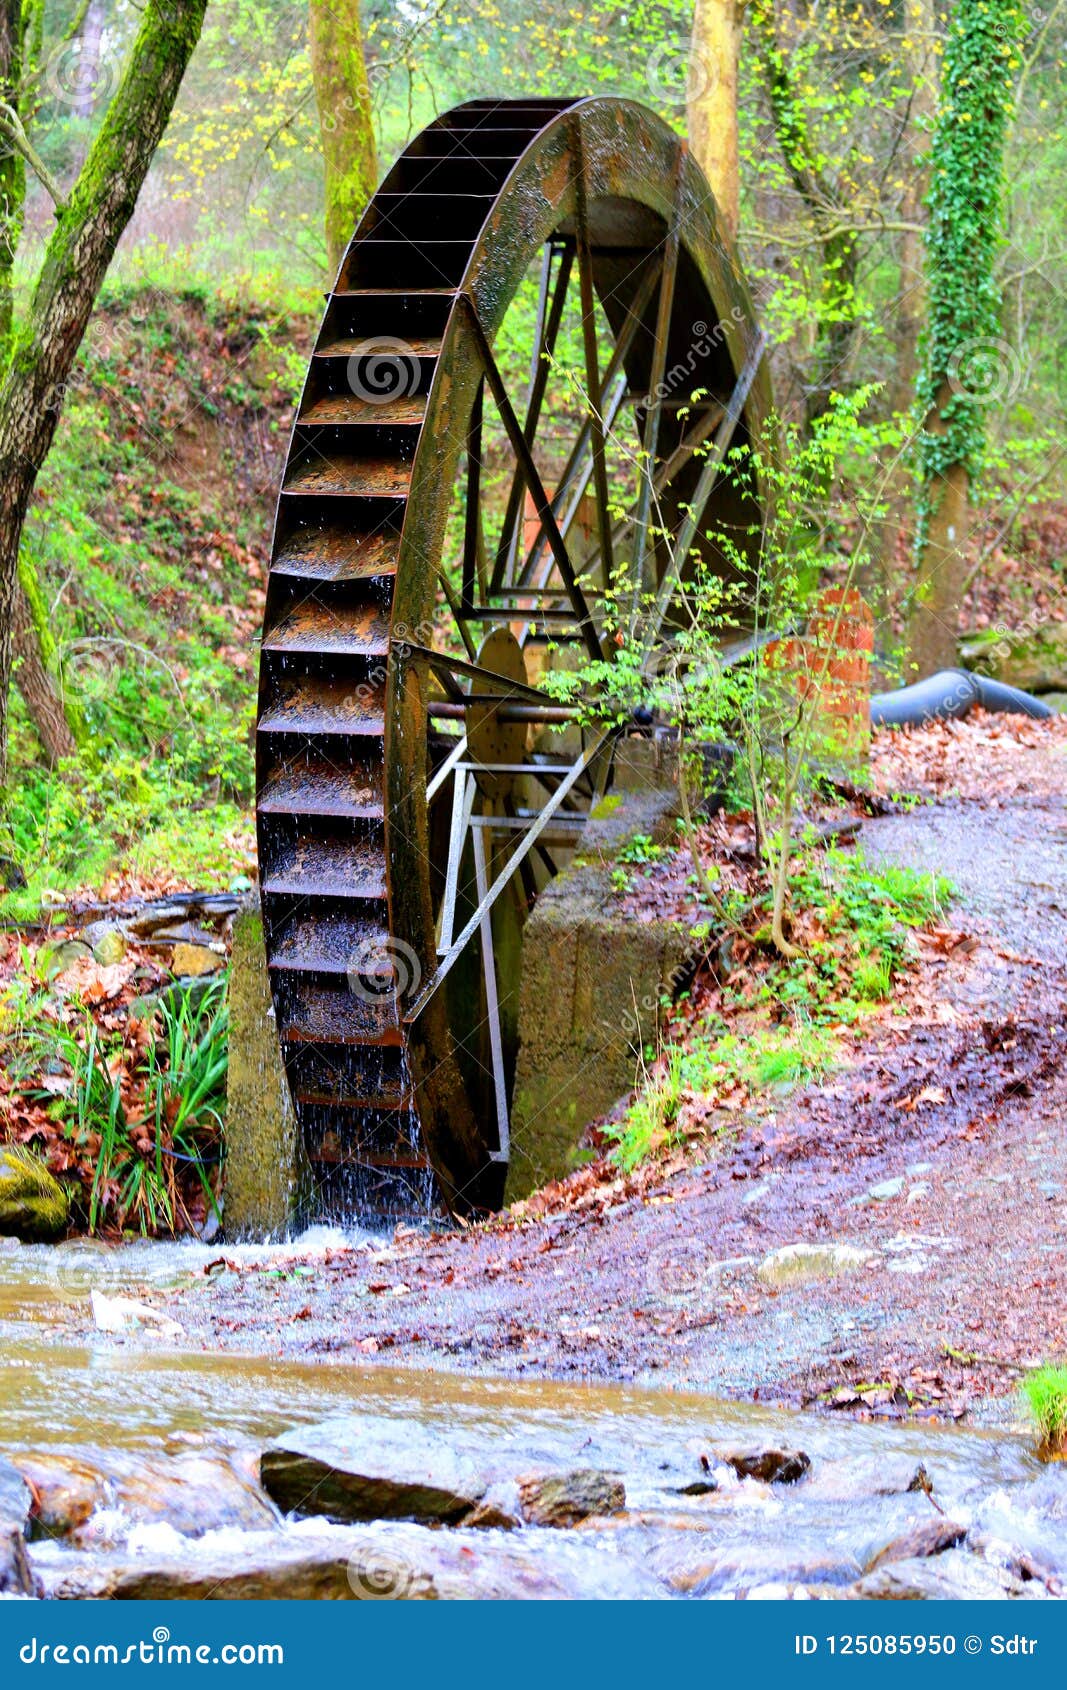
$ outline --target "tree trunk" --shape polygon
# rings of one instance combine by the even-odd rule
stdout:
[[[25,191],[25,165],[22,157],[6,138],[0,138],[0,347],[4,343],[11,329],[13,314],[13,279],[15,260],[23,228]],[[0,99],[17,112],[22,70],[22,0],[0,0]]]
[[[910,629],[911,657],[920,677],[942,669],[956,667],[960,600],[966,571],[965,551],[969,532],[968,475],[964,464],[953,464],[931,487],[931,510],[915,596],[916,606]]]
[[[741,0],[695,0],[688,75],[687,102],[688,135],[693,156],[709,180],[724,226],[732,239],[736,240],[739,226],[739,181],[737,103],[738,64],[742,27]]]
[[[47,757],[53,762],[76,754],[78,747],[66,714],[63,700],[43,659],[42,646],[21,584],[16,584],[13,597],[11,643],[13,657],[16,661],[14,676]]]
[[[33,294],[28,318],[13,329],[7,344],[0,395],[0,779],[6,766],[7,706],[13,647],[12,633],[21,531],[36,477],[53,441],[61,397],[114,250],[133,212],[143,181],[164,131],[203,21],[207,0],[146,0],[126,70],[68,200],[60,207]]]
[[[365,62],[359,0],[346,0],[340,7],[335,0],[309,0],[309,44],[325,171],[325,227],[330,275],[335,276],[358,221],[377,183],[377,164],[370,91]]]

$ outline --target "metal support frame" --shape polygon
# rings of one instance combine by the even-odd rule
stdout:
[[[450,972],[456,961],[477,930],[483,917],[502,892],[521,862],[561,807],[564,800],[606,742],[612,737],[613,730],[604,730],[582,753],[525,833],[523,838],[508,858],[458,937],[440,960],[430,980],[424,984],[413,1005],[405,1012],[404,1023],[409,1024],[418,1018]]]
[[[508,1162],[510,1157],[510,1132],[497,981],[493,941],[491,911],[486,903],[488,884],[486,838],[483,829],[476,829],[472,835],[476,888],[480,908],[486,906],[480,924],[484,981],[498,1131],[498,1150],[490,1155],[492,1160]]]

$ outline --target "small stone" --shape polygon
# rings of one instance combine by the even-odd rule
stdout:
[[[1052,1180],[1040,1182],[1036,1189],[1044,1196],[1047,1201],[1052,1201],[1060,1194],[1062,1187],[1060,1183]]]
[[[521,1500],[517,1485],[510,1483],[498,1483],[490,1486],[482,1498],[461,1522],[465,1527],[491,1528],[511,1530],[522,1525],[523,1521]]]
[[[811,1467],[810,1457],[803,1451],[775,1448],[727,1452],[720,1455],[719,1459],[734,1470],[739,1477],[756,1479],[766,1483],[790,1484],[799,1481]]]
[[[909,1203],[922,1200],[929,1196],[931,1189],[929,1182],[925,1181],[921,1181],[909,1189],[907,1196],[907,1200]]]
[[[905,1181],[902,1175],[875,1185],[868,1189],[867,1196],[875,1202],[889,1201],[899,1196],[904,1191]]]
[[[780,1176],[770,1175],[746,1193],[741,1200],[741,1207],[749,1207],[762,1201],[769,1195]]]
[[[933,1165],[930,1161],[922,1161],[907,1165],[905,1171],[908,1176],[914,1178],[920,1177],[932,1171]]]
[[[175,943],[172,955],[172,971],[177,977],[199,977],[217,972],[225,966],[225,958],[207,947],[183,942]]]
[[[47,979],[52,980],[72,967],[79,961],[92,956],[91,947],[81,940],[70,939],[59,943],[47,950],[44,960],[44,972]]]
[[[782,1283],[794,1280],[828,1278],[838,1274],[857,1270],[877,1259],[874,1252],[846,1243],[809,1243],[800,1242],[780,1247],[764,1258],[757,1270],[757,1276],[766,1283]]]
[[[122,927],[115,923],[104,921],[97,921],[88,924],[82,931],[82,940],[91,946],[93,959],[102,967],[112,966],[123,960],[128,948],[127,936]]]
[[[618,1476],[593,1469],[577,1469],[563,1474],[529,1475],[517,1480],[523,1516],[528,1523],[543,1526],[572,1526],[591,1516],[617,1513],[625,1507],[625,1488]]]

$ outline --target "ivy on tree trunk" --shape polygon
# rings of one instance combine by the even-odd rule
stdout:
[[[97,296],[117,244],[130,219],[201,30],[207,0],[144,0],[141,22],[121,80],[70,195],[57,198],[55,221],[24,321],[12,320],[10,276],[20,233],[26,165],[37,168],[17,110],[23,54],[37,24],[38,7],[0,0],[0,82],[8,94],[0,118],[7,149],[0,189],[9,196],[0,208],[0,312],[7,310],[0,348],[0,778],[6,766],[7,710],[14,645],[14,622],[19,606],[19,548],[24,520],[36,479],[52,443],[67,383]],[[56,184],[44,173],[45,186],[56,196]]]
[[[956,0],[945,49],[940,107],[932,145],[927,246],[928,320],[924,364],[917,386],[917,408],[924,421],[918,444],[920,486],[915,587],[910,632],[912,666],[921,674],[955,665],[969,519],[969,494],[983,459],[987,406],[1011,398],[1015,357],[1000,333],[1001,301],[993,267],[1000,242],[1004,147],[1013,112],[1026,22],[1019,0]]]

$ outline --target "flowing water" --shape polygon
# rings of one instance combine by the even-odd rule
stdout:
[[[94,1284],[133,1296],[201,1273],[212,1252],[203,1246],[142,1245],[115,1252],[84,1246],[0,1248],[0,1454],[33,1474],[33,1462],[90,1476],[98,1488],[72,1541],[35,1543],[32,1564],[49,1592],[75,1595],[141,1577],[146,1593],[176,1594],[208,1575],[222,1593],[635,1597],[840,1594],[854,1584],[887,1541],[948,1516],[967,1529],[966,1542],[925,1562],[902,1560],[898,1581],[928,1582],[924,1594],[1043,1597],[1067,1576],[1067,1470],[1037,1463],[1022,1435],[904,1424],[879,1425],[633,1389],[506,1381],[183,1350],[146,1332],[117,1335],[90,1331],[87,1305]],[[416,1432],[430,1431],[435,1445],[497,1470],[561,1471],[589,1466],[619,1473],[626,1484],[626,1511],[573,1528],[470,1529],[383,1522],[361,1527],[282,1520],[256,1490],[257,1454],[285,1430],[339,1415],[374,1418],[400,1451]],[[771,1448],[803,1450],[812,1464],[799,1484],[770,1484],[738,1477],[722,1458],[733,1451]],[[341,1591],[320,1588],[338,1567],[347,1565],[347,1583]],[[907,1487],[924,1467],[934,1496]]]

